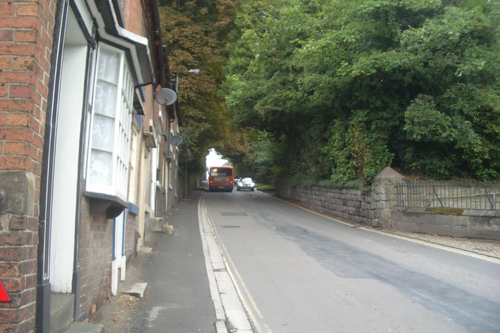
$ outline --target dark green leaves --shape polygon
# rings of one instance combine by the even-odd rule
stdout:
[[[498,157],[499,138],[500,18],[498,2],[472,1],[402,0],[304,1],[248,0],[243,2],[238,18],[239,36],[230,45],[229,79],[224,86],[226,101],[237,123],[267,131],[291,159],[293,171],[320,179],[346,180],[362,178],[368,181],[386,166],[390,165],[406,171],[436,178],[457,177],[496,179],[500,178],[500,166],[493,160]]]

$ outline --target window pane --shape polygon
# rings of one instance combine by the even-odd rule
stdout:
[[[113,153],[104,152],[93,149],[91,155],[91,159],[90,163],[91,167],[90,171],[89,180],[91,183],[103,185],[110,185],[111,183],[112,154]]]
[[[104,193],[116,195],[126,200],[127,196],[130,158],[131,136],[131,117],[133,113],[133,79],[123,53],[100,43],[96,78],[94,90],[94,102],[91,135],[91,154],[89,158],[88,182],[92,191],[100,191]]]
[[[114,138],[114,119],[102,116],[96,114],[94,117],[94,122],[92,130],[92,148],[98,148],[104,150],[111,151],[113,150]]]
[[[114,117],[116,110],[116,102],[117,86],[113,84],[106,82],[98,80],[96,87],[95,112],[97,113],[106,115],[110,117]]]
[[[215,168],[211,170],[211,176],[232,176],[232,170],[234,169],[228,168],[218,167],[220,168]]]
[[[99,55],[99,59],[98,78],[105,80],[109,82],[117,84],[119,75],[120,55],[118,52],[113,51],[102,48],[101,47]]]
[[[117,184],[119,192],[126,194],[128,186],[128,169],[130,158],[130,148],[132,116],[133,104],[132,106],[133,96],[133,82],[127,65],[125,62],[123,70],[121,102],[121,113],[116,117],[118,122],[117,141],[118,144],[117,151],[116,173],[121,176]]]
[[[120,75],[121,53],[101,47],[99,51],[97,70],[97,78],[95,86],[95,94],[94,111],[91,136],[92,136],[92,146],[89,164],[89,177],[88,181],[93,184],[107,186],[112,185],[112,174],[114,142],[115,116],[118,111],[117,100],[119,76]]]

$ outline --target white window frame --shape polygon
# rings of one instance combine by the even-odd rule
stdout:
[[[131,71],[126,59],[126,55],[124,51],[100,42],[98,49],[96,72],[94,76],[93,92],[92,114],[90,125],[90,134],[87,158],[87,164],[86,191],[96,193],[114,196],[128,202],[128,187],[130,164],[130,155],[132,135],[133,99],[134,89],[134,85]],[[107,151],[112,154],[111,161],[111,180],[109,184],[97,183],[93,183],[90,175],[93,170],[92,161],[92,155],[94,151],[100,150],[93,142],[92,128],[95,124],[94,119],[96,112],[96,99],[98,86],[97,82],[102,79],[99,75],[99,63],[102,50],[106,50],[119,54],[119,59],[118,74],[115,105],[115,112],[113,117],[107,116],[108,119],[114,119],[113,134],[113,146],[112,151]]]

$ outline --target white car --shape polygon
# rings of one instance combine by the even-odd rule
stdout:
[[[248,189],[254,192],[255,184],[251,178],[241,178],[237,183],[237,191],[239,191],[242,189]]]

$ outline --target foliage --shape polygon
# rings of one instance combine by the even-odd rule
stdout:
[[[229,45],[228,77],[222,88],[234,123],[267,132],[273,144],[275,169],[279,172],[278,176],[291,175],[301,180],[330,178],[334,183],[360,179],[367,183],[387,165],[404,171],[440,179],[454,177],[500,180],[500,15],[498,1],[378,0],[247,0],[242,2],[235,22],[237,27]]]
[[[184,139],[183,145],[179,146],[182,165],[187,158],[189,163],[189,173],[199,173],[205,170],[205,158],[209,148],[216,147],[223,152],[238,151],[246,151],[248,146],[241,130],[236,126],[229,126],[230,114],[218,92],[219,87],[224,78],[224,65],[228,56],[226,46],[228,35],[234,27],[235,5],[232,0],[196,0],[192,1],[174,0],[165,0],[160,3],[160,15],[163,31],[163,43],[168,46],[169,54],[169,61],[173,79],[178,79],[178,97],[182,118],[181,132]],[[191,69],[200,69],[200,74],[196,75],[186,72]]]
[[[273,146],[266,133],[253,130],[247,130],[246,135],[249,145],[248,153],[241,153],[229,155],[225,155],[233,164],[236,176],[243,177],[251,177],[256,182],[268,184],[274,183],[274,173],[273,168],[275,164],[273,153]]]

